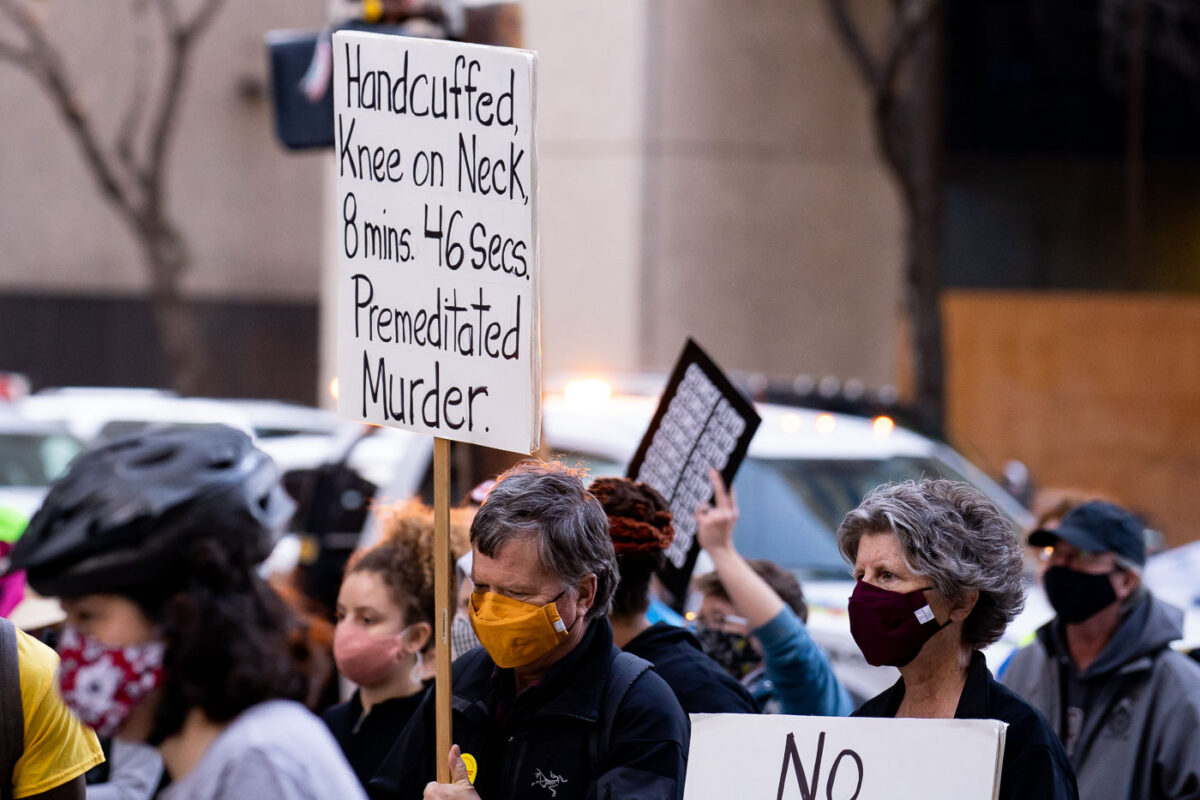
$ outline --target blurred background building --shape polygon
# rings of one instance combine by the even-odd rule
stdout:
[[[911,353],[904,299],[905,207],[878,147],[874,103],[829,12],[835,0],[772,0],[736,5],[705,0],[525,1],[519,7],[523,44],[540,52],[539,141],[544,360],[546,371],[666,370],[690,334],[726,367],[778,376],[813,375],[911,387]],[[988,467],[1023,460],[1040,484],[1098,490],[1150,513],[1173,543],[1190,540],[1200,498],[1189,486],[1200,465],[1200,182],[1200,26],[1188,5],[1158,0],[1099,0],[1070,4],[934,3],[936,125],[924,131],[937,150],[948,434]],[[332,371],[329,320],[329,155],[285,153],[274,141],[262,35],[269,29],[322,25],[323,3],[261,0],[227,5],[196,49],[170,164],[170,203],[193,248],[194,264],[184,284],[199,313],[198,342],[215,366],[204,393],[323,402]],[[52,106],[29,76],[0,62],[0,258],[0,368],[26,373],[35,385],[170,385],[147,297],[148,277],[130,237],[97,188]],[[78,83],[80,102],[101,130],[116,130],[143,46],[128,3],[42,2]],[[871,44],[887,41],[889,5],[846,1]]]

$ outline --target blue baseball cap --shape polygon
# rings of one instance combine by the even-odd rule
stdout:
[[[1131,513],[1111,503],[1103,501],[1093,501],[1081,505],[1070,511],[1053,530],[1039,529],[1032,532],[1027,541],[1034,547],[1052,547],[1059,539],[1065,541],[1081,550],[1093,552],[1111,552],[1128,562],[1140,567],[1145,565],[1147,556],[1144,524]]]

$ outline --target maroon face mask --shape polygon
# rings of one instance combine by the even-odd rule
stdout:
[[[906,593],[896,592],[879,588],[859,580],[849,600],[848,610],[852,635],[868,663],[874,666],[904,666],[915,658],[925,643],[945,625],[937,622],[922,589]]]

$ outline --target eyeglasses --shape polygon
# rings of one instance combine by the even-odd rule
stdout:
[[[1088,551],[1079,549],[1068,545],[1057,544],[1042,548],[1038,555],[1039,561],[1046,564],[1055,563],[1083,571],[1091,571],[1102,565],[1112,569],[1117,567],[1116,563],[1111,558],[1111,554],[1107,552]]]

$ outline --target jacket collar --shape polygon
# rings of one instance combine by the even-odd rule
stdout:
[[[973,650],[967,672],[966,680],[954,715],[955,719],[986,719],[991,718],[990,700],[988,691],[991,674],[987,667],[985,658],[981,652]],[[872,709],[872,716],[895,717],[905,696],[905,684],[902,676],[887,690],[880,697],[880,707]]]
[[[978,650],[972,652],[966,679],[955,714],[955,719],[992,719],[989,691],[991,674],[987,667],[984,655]]]
[[[1153,663],[1153,656],[1169,646],[1170,642],[1182,636],[1182,612],[1158,599],[1147,590],[1138,600],[1125,610],[1112,637],[1096,659],[1079,678],[1086,680],[1108,674],[1129,674],[1149,669]],[[1038,629],[1037,636],[1048,654],[1059,662],[1069,659],[1063,623],[1055,618]]]
[[[636,645],[649,646],[685,642],[693,646],[697,649],[702,649],[694,634],[686,628],[663,622],[657,622],[648,627],[636,636],[627,644],[625,649],[634,650]]]
[[[531,701],[539,714],[566,715],[593,721],[597,720],[614,650],[611,625],[605,617],[591,621],[587,632],[575,648],[549,669],[539,685],[524,690],[521,694],[521,705]],[[479,648],[460,659],[462,670],[456,669],[452,706],[465,713],[471,706],[494,705],[498,698],[513,692],[513,670],[497,668],[483,649]]]

